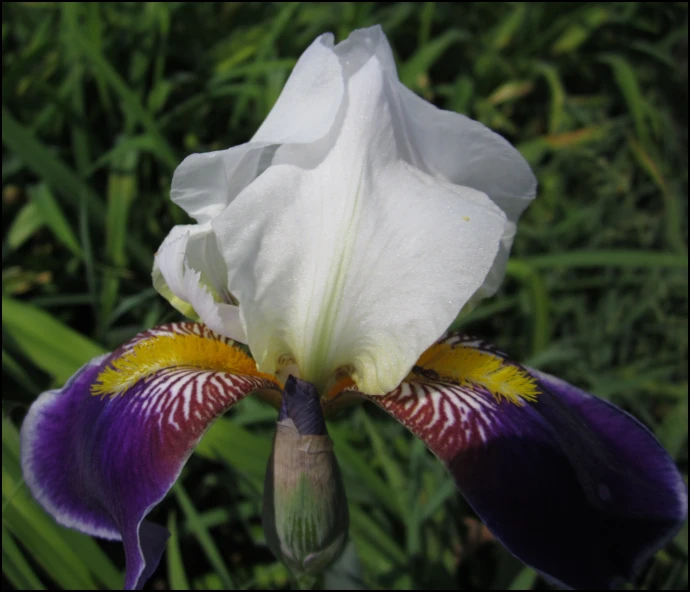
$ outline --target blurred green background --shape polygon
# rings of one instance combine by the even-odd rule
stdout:
[[[436,105],[477,118],[518,145],[540,179],[539,195],[522,220],[502,291],[456,324],[491,341],[520,360],[560,376],[624,407],[651,427],[687,474],[688,336],[687,3],[38,3],[2,3],[3,449],[3,588],[120,588],[124,555],[119,544],[98,542],[58,526],[31,500],[19,470],[17,429],[29,404],[42,390],[62,384],[85,360],[151,326],[180,316],[151,289],[152,254],[173,225],[185,222],[185,214],[167,199],[174,168],[188,153],[226,148],[247,141],[272,106],[298,56],[319,33],[332,30],[340,41],[356,28],[381,23],[392,44],[403,82]],[[371,408],[358,408],[330,426],[350,497],[352,546],[323,582],[330,589],[548,589],[548,585],[494,542],[455,490],[440,464],[401,428]],[[259,519],[261,494],[275,411],[248,399],[212,428],[171,494],[151,515],[174,534],[149,589],[288,588],[288,573],[267,551]],[[634,588],[685,590],[687,583],[687,527],[644,571]]]

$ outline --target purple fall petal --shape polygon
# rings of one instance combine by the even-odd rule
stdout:
[[[123,541],[126,559],[125,589],[139,589],[156,568],[168,537],[165,528],[141,521],[173,485],[195,445],[212,422],[235,402],[256,389],[276,388],[275,384],[260,378],[183,367],[161,370],[136,383],[122,395],[99,397],[91,393],[91,386],[110,360],[135,344],[155,335],[191,334],[232,343],[198,324],[181,323],[157,328],[139,335],[116,353],[94,359],[79,370],[62,389],[44,392],[31,407],[21,430],[22,463],[25,479],[34,496],[59,523],[94,536]]]
[[[687,490],[674,462],[649,431],[627,413],[556,378],[529,369],[542,390],[536,402],[520,406],[504,401],[499,404],[487,390],[432,380],[427,374],[383,397],[367,397],[408,427],[446,464],[464,496],[492,532],[516,557],[566,586],[581,589],[608,589],[634,577],[647,559],[675,535],[687,517]],[[452,335],[447,343],[468,345],[499,356],[497,350]]]

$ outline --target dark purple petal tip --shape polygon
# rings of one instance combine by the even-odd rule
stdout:
[[[390,395],[370,398],[424,440],[428,447],[447,465],[461,492],[493,533],[513,554],[549,578],[567,587],[581,589],[610,589],[635,578],[644,564],[678,532],[687,518],[687,488],[674,462],[649,430],[621,409],[549,375],[528,369],[540,387],[536,402],[517,405],[506,402],[499,403],[484,389],[432,380],[426,375],[418,382],[405,383]],[[481,344],[471,346],[496,355],[501,355]]]
[[[93,536],[124,542],[126,560],[125,589],[138,589],[156,568],[169,535],[165,529],[142,521],[148,510],[160,500],[167,490],[157,490],[154,475],[150,475],[152,481],[142,488],[138,487],[139,473],[143,467],[131,462],[136,447],[144,443],[142,438],[124,425],[119,425],[124,433],[116,434],[118,424],[124,424],[126,417],[115,418],[109,410],[118,408],[116,402],[92,396],[89,390],[110,356],[103,356],[93,360],[79,370],[62,389],[44,392],[30,408],[21,429],[22,466],[27,485],[40,504],[61,524]],[[143,449],[144,463],[149,459]],[[144,534],[155,533],[155,536],[140,536]]]
[[[684,483],[673,461],[650,432],[632,417],[616,407],[549,376],[536,373],[543,391],[536,403],[525,407],[505,406],[495,415],[496,431],[484,446],[471,446],[455,455],[450,464],[450,469],[464,495],[497,538],[520,559],[565,586],[580,589],[611,589],[635,578],[646,561],[676,534],[687,517],[687,495]]]

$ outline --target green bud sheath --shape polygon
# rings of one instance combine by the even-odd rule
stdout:
[[[266,474],[263,509],[263,523],[268,544],[274,554],[290,568],[298,579],[317,575],[336,559],[342,551],[347,539],[349,520],[346,496],[340,472],[326,428],[317,391],[314,386],[291,376],[286,383],[271,456]]]

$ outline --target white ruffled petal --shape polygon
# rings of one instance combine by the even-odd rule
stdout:
[[[371,57],[376,56],[384,74],[393,80],[397,80],[397,70],[391,48],[380,25],[376,25],[369,28],[353,31],[348,38],[337,45],[334,50],[340,61],[345,77],[349,78],[363,67]]]
[[[255,145],[248,143],[227,150],[189,155],[176,169],[173,176],[170,199],[201,224],[207,223],[220,213],[233,198],[256,177],[265,145]]]
[[[238,306],[216,301],[212,294],[202,282],[201,273],[187,266],[184,275],[184,283],[187,295],[191,304],[204,324],[217,333],[243,343],[247,341],[246,335],[240,317]]]
[[[334,124],[344,96],[344,83],[341,65],[332,48],[332,35],[328,34],[317,38],[301,56],[274,107],[250,142],[225,150],[188,156],[177,168],[173,177],[171,192],[172,200],[200,223],[208,222],[216,216],[249,184],[270,165],[276,149],[281,145],[308,144],[326,136]]]
[[[340,58],[347,77],[357,70],[373,55],[377,57],[391,86],[390,101],[393,114],[392,121],[401,158],[432,176],[484,192],[503,210],[509,220],[494,264],[484,283],[472,300],[476,301],[494,294],[502,282],[515,233],[517,221],[536,194],[537,182],[527,162],[509,142],[482,124],[460,114],[441,110],[418,96],[399,82],[391,48],[380,26],[353,32],[347,40],[336,46],[335,51]]]
[[[219,251],[215,235],[209,224],[204,225],[181,225],[173,228],[162,244],[154,258],[153,283],[158,292],[186,316],[199,319],[216,332],[241,342],[246,342],[246,335],[239,319],[239,309],[233,302],[233,298],[227,287],[227,270]]]
[[[349,79],[348,106],[336,141],[322,162],[311,170],[287,164],[272,165],[212,223],[228,268],[229,285],[239,298],[250,347],[262,371],[274,372],[282,355],[294,357],[303,378],[323,387],[334,371],[347,367],[363,393],[382,394],[396,387],[425,349],[432,345],[483,282],[494,261],[505,226],[505,216],[484,193],[436,179],[401,160],[392,121],[395,107],[390,101],[390,81],[377,56],[372,57]]]
[[[184,266],[187,244],[191,234],[206,234],[211,227],[205,229],[197,225],[179,225],[173,227],[159,248],[154,257],[154,265],[153,272],[154,286],[162,282],[173,295],[184,302],[188,302],[184,285]]]
[[[485,193],[506,212],[508,219],[515,221],[536,194],[536,180],[527,162],[509,142],[482,124],[463,115],[438,109],[399,83],[397,89],[409,142],[416,152],[419,162],[413,163],[431,174],[445,179],[453,183],[472,187]]]
[[[480,123],[459,114],[438,109],[397,82],[400,113],[399,127],[404,128],[404,135],[408,141],[410,162],[436,177],[445,179],[453,183],[472,187],[487,194],[505,213],[510,223],[506,227],[499,252],[486,281],[475,296],[474,301],[493,295],[502,282],[518,219],[536,194],[537,182],[528,164],[515,148],[505,139]]]
[[[312,142],[326,135],[332,127],[341,104],[345,91],[342,68],[338,59],[333,50],[333,34],[325,34],[316,39],[304,52],[297,63],[285,85],[278,100],[265,120],[252,138],[252,142],[283,143],[295,143],[304,144]]]

